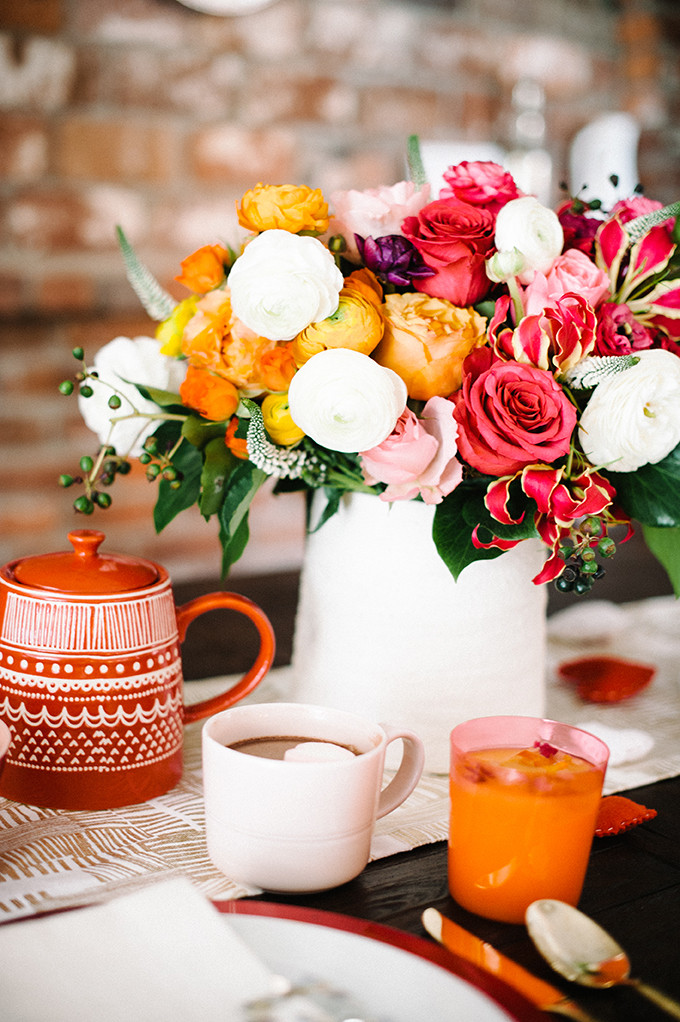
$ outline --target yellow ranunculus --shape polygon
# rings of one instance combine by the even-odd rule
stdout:
[[[156,330],[156,337],[161,343],[161,353],[173,357],[179,357],[182,353],[182,335],[187,324],[194,315],[198,298],[196,295],[192,295],[178,304],[168,318],[159,324]]]
[[[474,348],[482,346],[486,341],[486,319],[470,307],[459,308],[448,301],[423,294],[408,293],[387,295],[384,302],[385,327],[383,339],[373,353],[373,358],[382,365],[395,371],[405,381],[410,398],[426,401],[435,396],[447,397],[459,389],[462,381],[462,365],[465,358]]]
[[[262,403],[261,409],[263,417],[264,425],[269,435],[274,442],[283,446],[291,446],[303,438],[305,434],[295,423],[291,416],[288,403],[288,398],[287,394],[270,394],[266,396]]]
[[[257,233],[271,229],[281,229],[296,234],[303,232],[315,234],[322,234],[327,230],[329,218],[328,205],[319,189],[313,190],[307,186],[285,185],[277,186],[260,184],[246,192],[237,207],[238,223],[247,230]]]
[[[321,321],[309,324],[292,342],[291,350],[296,363],[299,367],[320,351],[332,348],[345,348],[369,355],[378,344],[383,334],[384,322],[377,302],[368,297],[355,287],[347,286],[340,291],[338,308],[332,315]]]

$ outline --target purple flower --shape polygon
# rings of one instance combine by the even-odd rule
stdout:
[[[435,271],[426,265],[417,250],[410,241],[400,235],[388,235],[376,238],[371,237],[363,238],[355,233],[356,242],[363,264],[382,281],[398,286],[407,287],[411,285],[412,280],[426,278],[434,275]]]

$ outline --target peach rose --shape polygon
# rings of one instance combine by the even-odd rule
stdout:
[[[256,234],[269,229],[282,229],[296,234],[302,231],[318,234],[324,233],[328,226],[328,206],[320,190],[313,190],[306,186],[284,185],[276,186],[259,184],[255,188],[246,192],[237,208],[239,225]]]
[[[463,361],[470,351],[486,342],[486,319],[471,308],[460,308],[447,301],[422,294],[391,294],[386,297],[384,306],[385,330],[382,340],[371,356],[382,365],[392,369],[405,381],[410,398],[426,401],[434,396],[447,397],[461,386]]]
[[[183,404],[198,411],[205,418],[217,422],[229,420],[238,407],[239,399],[238,391],[229,381],[206,370],[189,365],[186,376],[180,388],[180,394]]]
[[[218,289],[208,294],[197,303],[196,313],[186,326],[182,339],[182,351],[192,365],[198,368],[209,369],[234,384],[238,388],[255,394],[266,388],[260,376],[260,366],[266,353],[277,347],[276,342],[263,338],[248,328],[234,315],[228,290]]]
[[[195,293],[204,294],[218,286],[224,281],[226,274],[226,269],[230,264],[230,253],[223,245],[213,245],[201,247],[181,262],[182,274],[175,277],[176,281],[182,284]]]

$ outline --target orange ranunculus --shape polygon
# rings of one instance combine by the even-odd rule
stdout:
[[[226,274],[224,269],[230,265],[230,255],[227,249],[218,244],[201,247],[181,262],[182,273],[174,279],[195,293],[204,294],[212,290],[224,281]]]
[[[269,394],[263,401],[261,407],[264,425],[269,435],[274,442],[283,446],[291,446],[303,438],[306,434],[294,422],[290,413],[287,394]]]
[[[235,415],[231,420],[227,429],[225,437],[225,442],[230,451],[238,458],[242,460],[248,460],[249,456],[246,438],[236,437],[235,433],[239,425],[239,420]]]
[[[241,390],[255,394],[264,389],[260,379],[260,365],[264,354],[275,347],[277,342],[258,336],[233,315],[228,289],[217,289],[204,296],[197,304],[196,313],[186,326],[182,340],[182,351],[192,365],[202,368],[206,368],[228,380]],[[287,389],[288,383],[281,389]]]
[[[212,421],[221,421],[229,419],[235,412],[239,402],[238,391],[229,381],[206,370],[189,366],[184,380],[180,387],[180,394],[183,404],[198,411],[203,417]]]
[[[296,366],[290,343],[281,343],[263,352],[259,359],[259,364],[257,375],[263,389],[273,392],[282,392],[286,391],[296,371]]]
[[[237,208],[239,224],[246,229],[257,233],[270,229],[282,229],[296,234],[303,232],[322,234],[328,229],[328,205],[319,189],[313,190],[306,186],[287,185],[275,186],[259,183],[256,187],[246,192]]]
[[[385,329],[382,341],[373,352],[373,358],[380,364],[395,371],[405,381],[410,398],[426,401],[435,396],[447,397],[461,387],[463,361],[470,351],[486,342],[486,320],[471,307],[461,308],[444,299],[434,298],[424,294],[409,293],[405,294],[388,294],[384,302]]]
[[[362,268],[351,273],[345,280],[344,288],[353,288],[357,290],[366,298],[374,303],[379,308],[383,300],[383,289],[378,279],[373,272],[366,268]]]
[[[332,315],[321,321],[309,325],[292,341],[292,353],[297,365],[301,366],[314,355],[328,348],[345,348],[354,350],[367,355],[371,353],[379,342],[383,334],[384,322],[379,306],[371,298],[365,297],[363,291],[351,286],[346,286],[340,291],[338,308]]]

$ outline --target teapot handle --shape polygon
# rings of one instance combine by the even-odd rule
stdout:
[[[262,609],[248,598],[239,594],[227,592],[216,592],[196,598],[177,609],[177,622],[180,643],[184,640],[188,625],[197,617],[206,611],[223,608],[239,611],[251,619],[257,628],[260,636],[260,648],[255,662],[239,682],[221,694],[191,705],[184,705],[184,723],[190,723],[209,716],[232,705],[251,692],[262,680],[272,665],[275,651],[275,637],[271,623]]]

